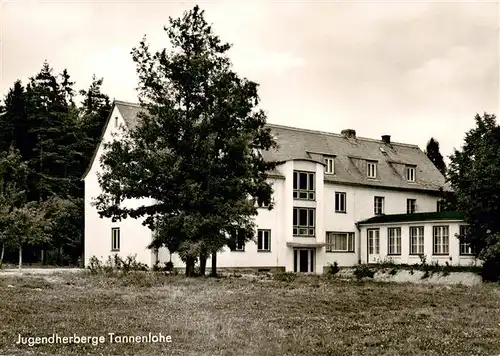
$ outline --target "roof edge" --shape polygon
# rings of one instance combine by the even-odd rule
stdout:
[[[358,222],[357,225],[387,224],[392,223],[414,223],[432,221],[463,221],[464,217],[463,213],[459,211],[445,211],[441,212],[427,212],[408,214],[397,214],[381,215],[372,217]]]
[[[81,178],[81,180],[84,180],[87,176],[91,169],[94,163],[98,151],[103,140],[103,138],[108,126],[111,119],[112,114],[115,108],[118,101],[114,100],[112,103],[110,111],[101,131],[100,138],[99,136],[97,147],[95,147],[94,152],[88,165],[86,169]]]
[[[344,135],[331,132],[317,130],[313,130],[295,127],[270,123],[266,123],[267,126],[271,128],[277,128],[291,130],[295,131],[311,133],[316,134],[327,135],[336,137],[343,138]],[[391,145],[396,145],[415,148],[420,149],[419,145],[396,142],[391,141]],[[371,138],[361,137],[356,137],[356,139],[384,144],[381,140]]]

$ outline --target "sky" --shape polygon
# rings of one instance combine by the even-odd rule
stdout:
[[[358,136],[378,139],[381,135],[390,134],[393,141],[416,144],[423,149],[431,136],[440,141],[442,155],[447,156],[462,145],[465,132],[473,127],[476,113],[498,113],[500,104],[499,81],[500,51],[499,47],[500,5],[493,2],[384,2],[284,1],[223,1],[198,2],[206,17],[222,40],[234,45],[229,53],[237,73],[259,84],[260,107],[266,111],[270,123],[338,133],[347,127],[356,130]],[[151,49],[158,50],[170,46],[162,26],[167,25],[169,16],[177,17],[194,6],[195,2],[145,1],[16,1],[2,0],[0,4],[0,94],[5,95],[16,79],[24,81],[38,72],[46,59],[58,74],[66,68],[76,83],[76,89],[88,88],[93,74],[104,79],[103,91],[116,100],[137,102],[137,76],[130,52],[146,34]]]

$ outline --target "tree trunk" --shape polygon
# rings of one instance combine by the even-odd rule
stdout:
[[[44,265],[44,249],[41,249],[41,264]]]
[[[212,263],[211,270],[211,276],[213,277],[217,277],[217,254],[215,251],[213,254],[212,252],[211,265]]]
[[[185,273],[186,277],[192,277],[194,272],[195,262],[195,260],[193,256],[188,256],[186,259],[186,268]]]
[[[20,271],[22,267],[22,247],[19,247],[19,256],[18,267]]]
[[[0,255],[0,268],[2,267],[3,263],[4,254],[5,250],[5,243],[2,243],[2,249]]]
[[[200,256],[200,274],[201,276],[205,276],[206,270],[207,257],[206,253],[201,253]]]

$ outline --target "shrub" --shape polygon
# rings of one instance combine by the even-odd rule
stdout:
[[[96,256],[92,256],[89,260],[89,264],[88,268],[92,274],[96,274],[100,273],[111,274],[115,272],[120,271],[125,274],[126,274],[132,271],[147,271],[149,266],[136,260],[136,255],[128,256],[124,259],[123,259],[116,254],[112,257],[108,256],[106,263],[102,263]]]
[[[275,274],[274,275],[274,279],[278,281],[291,282],[293,282],[296,278],[296,274],[291,272],[280,272]]]
[[[358,265],[355,267],[354,274],[358,280],[366,277],[369,278],[373,278],[375,273],[368,265]]]
[[[338,273],[340,269],[339,270],[338,263],[336,262],[334,262],[333,265],[331,263],[328,270],[328,274],[330,275],[334,275]]]

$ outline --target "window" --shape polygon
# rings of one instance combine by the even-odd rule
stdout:
[[[375,198],[374,196],[374,214],[376,215],[380,215],[384,214],[384,197],[380,197],[376,196]]]
[[[413,255],[419,255],[424,253],[424,227],[410,227],[410,254]]]
[[[442,200],[438,200],[437,203],[437,212],[440,212],[445,210],[445,202]]]
[[[406,169],[406,180],[409,182],[415,182],[415,174],[416,170],[415,167],[411,166],[407,166]]]
[[[355,252],[354,243],[354,233],[350,232],[349,233],[333,232],[327,232],[327,241],[326,252]]]
[[[115,128],[118,127],[118,117],[115,117],[114,126]]]
[[[391,255],[401,255],[401,228],[388,228],[388,254]]]
[[[271,230],[258,230],[257,235],[257,250],[261,252],[268,251],[270,251],[271,247]]]
[[[344,192],[335,192],[335,212],[340,213],[345,213],[346,211],[346,193]]]
[[[324,162],[325,160],[325,173],[328,174],[334,174],[334,158],[332,157],[325,157]]]
[[[433,255],[448,255],[449,251],[449,226],[433,226]]]
[[[376,162],[367,162],[367,177],[370,178],[376,178],[377,174],[377,166]]]
[[[261,202],[260,205],[257,199],[254,199],[254,203],[256,207],[260,208],[264,208],[268,209],[270,205],[263,202]],[[271,200],[272,202],[272,197]]]
[[[120,249],[120,228],[112,228],[111,231],[111,239],[112,237],[111,246],[111,250],[114,251],[119,251]]]
[[[412,214],[416,212],[416,199],[407,199],[407,214]]]
[[[368,236],[368,253],[371,255],[378,255],[380,252],[380,230],[378,229],[369,229],[367,230]]]
[[[470,245],[469,243],[464,242],[460,241],[460,255],[472,255],[474,254],[474,250]],[[460,225],[459,230],[460,228],[459,233],[460,237],[466,236],[468,231],[468,226],[466,225]]]
[[[293,198],[296,199],[315,200],[314,188],[315,186],[314,184],[315,174],[311,172],[304,172],[294,171],[293,184]]]
[[[231,246],[231,250],[234,251],[244,251],[245,249],[245,231],[244,229],[234,228],[231,232],[231,237],[233,241],[234,245],[235,246]]]
[[[293,236],[298,236],[315,237],[315,208],[293,208]]]

